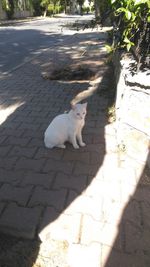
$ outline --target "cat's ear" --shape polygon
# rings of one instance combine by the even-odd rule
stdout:
[[[72,103],[71,102],[71,106],[72,110],[75,110],[76,109],[76,105]]]
[[[82,104],[85,106],[83,107],[87,108],[87,102]]]

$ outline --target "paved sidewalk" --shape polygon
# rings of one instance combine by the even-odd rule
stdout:
[[[105,34],[87,30],[70,37],[59,45],[49,49],[31,61],[25,64],[0,80],[1,105],[0,116],[1,123],[0,136],[0,232],[28,239],[40,238],[41,243],[38,248],[33,262],[25,266],[66,266],[75,267],[79,266],[94,267],[145,267],[150,265],[150,240],[149,235],[150,225],[149,221],[150,187],[139,182],[146,162],[138,161],[117,149],[115,134],[115,128],[113,124],[108,125],[106,111],[110,99],[95,91],[88,100],[88,113],[82,139],[87,143],[86,147],[75,150],[68,144],[66,150],[58,149],[49,150],[44,147],[43,136],[45,130],[53,117],[70,109],[70,102],[81,92],[90,88],[91,84],[99,83],[105,72],[106,68]],[[51,73],[52,69],[72,64],[79,64],[79,61],[90,67],[98,74],[94,81],[53,81],[43,79],[41,73]],[[99,90],[103,87],[107,90],[104,82],[99,86]]]

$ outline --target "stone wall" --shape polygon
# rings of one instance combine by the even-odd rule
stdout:
[[[14,14],[14,18],[24,18],[33,16],[33,11],[31,10],[32,11],[28,10],[16,10]]]
[[[17,18],[15,19],[20,18],[24,18],[33,16],[33,11],[31,10],[15,10],[13,17],[13,18]],[[3,10],[1,4],[0,7],[0,20],[6,20],[7,18],[6,12]]]
[[[2,20],[6,19],[6,14],[3,10],[2,8],[2,4],[0,0],[0,20]]]
[[[117,144],[126,150],[126,153],[140,161],[145,162],[147,161],[150,166],[149,146],[150,136],[150,70],[145,70],[144,72],[140,71],[137,75],[134,70],[134,66],[135,62],[131,57],[124,56],[120,57],[118,53],[114,56],[115,75],[117,82],[116,107],[116,122]]]

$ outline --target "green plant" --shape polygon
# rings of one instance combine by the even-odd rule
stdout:
[[[4,11],[5,11],[8,18],[8,19],[12,19],[12,18],[14,14],[14,7],[15,9],[14,1],[12,0],[2,0],[2,7]]]
[[[49,13],[49,15],[56,14],[54,13],[59,13],[59,6],[60,8],[59,3],[61,1],[57,0],[42,0],[41,3],[41,7],[43,7],[45,9],[44,14],[45,17],[47,14],[48,11]]]
[[[117,46],[122,47],[126,47],[127,51],[129,51],[131,47],[135,45],[137,37],[137,36],[141,30],[143,30],[144,25],[150,23],[150,1],[148,0],[111,0],[111,2],[112,8],[114,12],[114,19],[116,23],[116,27],[120,28],[119,29],[119,37],[116,43]]]
[[[42,15],[42,13],[44,9],[41,5],[41,1],[43,0],[32,0],[33,10],[33,12],[34,16],[38,16]]]
[[[62,10],[63,12],[63,7],[59,5],[55,5],[55,6],[51,4],[49,4],[47,10],[47,15],[50,16],[54,15],[55,14],[59,14]]]
[[[83,6],[82,8],[82,12],[84,13],[88,13],[87,14],[90,12],[90,8],[88,7]]]

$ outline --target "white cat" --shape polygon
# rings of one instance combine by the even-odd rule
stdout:
[[[83,103],[85,104],[79,104],[73,105],[71,110],[67,113],[56,116],[52,121],[48,127],[45,132],[44,141],[46,147],[49,148],[57,147],[61,148],[65,148],[65,142],[68,141],[72,144],[75,149],[79,149],[79,145],[83,147],[85,144],[82,139],[82,130],[85,123],[85,119],[86,113],[87,103]]]

